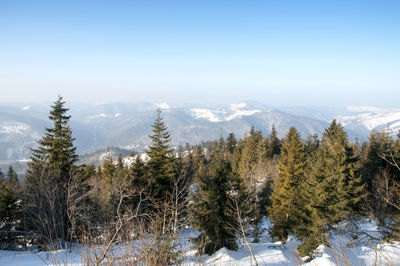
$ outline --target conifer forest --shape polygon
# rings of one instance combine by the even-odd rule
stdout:
[[[120,156],[116,160],[109,156],[98,166],[80,163],[69,122],[70,118],[68,106],[60,96],[50,108],[49,119],[52,124],[31,150],[31,155],[26,174],[21,182],[11,165],[6,173],[0,173],[0,244],[2,249],[26,250],[33,246],[39,251],[53,252],[59,250],[80,250],[80,262],[85,265],[143,265],[202,264],[204,256],[211,256],[220,250],[235,251],[242,247],[249,252],[250,264],[263,264],[254,248],[263,245],[263,239],[268,233],[271,243],[290,244],[295,239],[297,244],[291,251],[298,256],[298,264],[311,262],[318,257],[320,245],[333,247],[332,236],[340,234],[340,223],[356,224],[361,219],[374,219],[383,236],[380,241],[393,244],[400,240],[400,134],[393,138],[387,130],[372,131],[367,142],[351,141],[340,122],[333,120],[321,136],[315,135],[303,136],[292,126],[284,138],[279,138],[274,126],[266,137],[254,127],[241,138],[231,133],[225,138],[173,147],[170,143],[171,136],[160,109],[155,113],[149,137],[152,142],[143,153],[134,153],[126,157]],[[375,236],[363,231],[362,235],[351,234],[352,243],[366,241],[379,245]],[[181,233],[191,230],[197,232],[190,237],[184,238]],[[338,264],[346,264],[346,258],[339,258]],[[64,261],[52,261],[53,264],[69,264]],[[192,254],[192,260],[187,260],[188,252]]]

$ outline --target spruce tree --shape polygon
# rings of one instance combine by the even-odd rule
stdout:
[[[11,186],[15,188],[18,188],[20,185],[17,174],[16,173],[12,166],[10,164],[7,174],[8,180]]]
[[[18,204],[20,197],[16,186],[11,183],[9,178],[5,179],[3,174],[0,168],[0,212],[1,230],[3,231],[0,238],[0,244],[5,243],[9,245],[13,241],[20,241],[17,239],[12,239],[14,238],[13,234],[5,233],[4,232],[18,230],[22,220],[19,215],[20,204]]]
[[[261,131],[255,131],[253,127],[248,134],[240,143],[239,147],[235,153],[234,160],[235,164],[234,171],[240,178],[243,185],[244,194],[244,198],[242,199],[243,207],[246,211],[247,219],[251,220],[252,228],[253,228],[252,233],[254,236],[254,242],[258,242],[261,231],[260,230],[259,225],[265,213],[263,210],[266,203],[265,193],[263,194],[265,186],[261,186],[265,179],[265,175],[259,172],[263,158],[262,154],[264,153],[263,139]]]
[[[141,197],[140,192],[144,190],[148,185],[148,176],[146,176],[147,172],[146,166],[140,157],[140,154],[136,154],[134,162],[131,165],[129,172],[130,183],[129,184],[132,190],[131,196],[130,199],[130,204],[132,208],[133,209],[138,208],[138,204],[142,198]],[[146,207],[145,207],[143,203],[139,211],[139,213],[145,212],[144,211]]]
[[[24,200],[29,203],[29,208],[25,209],[27,218],[34,229],[40,232],[44,242],[50,242],[52,248],[57,248],[64,245],[69,231],[69,223],[67,215],[67,190],[70,178],[71,171],[74,167],[74,163],[78,160],[73,143],[74,139],[69,124],[70,116],[66,114],[69,109],[63,106],[65,103],[60,95],[57,100],[51,108],[49,118],[53,123],[53,127],[45,129],[45,135],[42,139],[38,140],[38,147],[31,150],[31,162],[28,163],[27,175],[25,176],[23,190]],[[39,222],[44,219],[48,219],[48,225]],[[43,193],[49,193],[44,196]]]
[[[301,254],[305,255],[311,253],[319,244],[323,243],[324,239],[323,234],[325,230],[331,228],[331,226],[357,210],[359,203],[363,196],[363,185],[361,185],[361,177],[355,176],[356,164],[358,158],[354,156],[353,150],[348,140],[347,135],[342,126],[334,120],[326,130],[323,135],[320,148],[318,149],[316,158],[312,163],[308,176],[308,180],[305,184],[303,193],[306,195],[305,208],[308,212],[305,231],[308,231],[310,235],[301,248]]]
[[[366,148],[366,159],[363,166],[364,170],[363,179],[366,184],[366,187],[369,193],[374,193],[374,180],[377,174],[387,168],[391,174],[397,174],[397,169],[386,160],[385,161],[384,157],[390,157],[395,154],[395,148],[396,144],[391,135],[389,130],[372,131]]]
[[[222,154],[214,153],[210,163],[201,163],[197,174],[195,187],[191,197],[191,203],[190,208],[192,215],[192,219],[191,223],[197,230],[201,231],[201,235],[197,238],[196,243],[198,250],[200,254],[212,254],[221,248],[225,247],[231,250],[235,250],[237,246],[235,242],[235,234],[237,225],[236,214],[233,213],[229,206],[232,206],[232,194],[240,190],[240,184],[238,179],[233,175],[230,164],[227,160],[223,158]]]
[[[271,205],[268,209],[269,213],[269,217],[273,223],[272,231],[272,235],[284,241],[285,241],[289,234],[295,232],[303,222],[302,203],[303,205],[302,189],[302,185],[305,181],[306,157],[304,151],[304,146],[296,129],[292,127],[283,141],[281,157],[279,161],[279,175],[272,186]]]
[[[233,154],[234,151],[237,143],[237,141],[235,137],[234,133],[229,133],[229,134],[226,140],[226,147],[229,153],[232,154]]]
[[[320,142],[317,134],[312,134],[307,137],[305,143],[305,151],[307,155],[313,155],[318,149],[320,145]]]
[[[119,171],[123,170],[124,168],[124,164],[121,152],[118,157],[117,163],[117,167]]]
[[[322,188],[325,193],[319,197],[319,203],[315,204],[324,211],[320,212],[325,219],[327,223],[335,223],[354,211],[356,204],[361,200],[362,196],[363,185],[361,185],[361,177],[355,176],[356,165],[358,158],[354,156],[354,151],[348,140],[347,134],[339,123],[333,120],[329,128],[324,133],[321,143],[320,153],[311,173],[311,177],[316,181],[316,185]]]
[[[237,169],[239,176],[246,181],[250,181],[248,180],[253,175],[252,171],[256,164],[259,160],[261,156],[262,148],[262,143],[263,139],[261,131],[255,131],[253,126],[250,131],[248,136],[244,138],[241,151],[240,161],[238,163],[238,169]]]
[[[116,176],[117,171],[117,167],[116,167],[112,158],[109,154],[105,159],[103,163],[101,173],[103,181],[107,184],[111,184],[113,180]]]
[[[53,128],[45,128],[45,136],[38,141],[38,148],[31,149],[31,157],[32,163],[29,165],[45,163],[49,166],[54,168],[58,168],[60,171],[62,182],[66,182],[72,166],[78,159],[76,152],[76,147],[74,147],[73,142],[75,140],[72,136],[72,132],[69,126],[69,120],[71,116],[67,115],[68,108],[64,107],[65,103],[60,95],[58,99],[51,108],[49,118],[53,123]]]
[[[271,132],[267,139],[266,140],[266,155],[268,158],[272,158],[275,156],[280,154],[282,145],[280,139],[278,138],[276,129],[274,123],[272,126]]]
[[[363,181],[365,182],[368,194],[368,202],[373,211],[375,216],[382,225],[387,226],[390,224],[385,224],[386,218],[391,217],[395,220],[399,220],[399,209],[393,206],[399,206],[398,201],[400,194],[398,194],[399,186],[398,178],[399,174],[399,170],[396,166],[400,160],[400,144],[399,139],[395,140],[392,138],[391,133],[388,129],[383,129],[383,130],[371,132],[369,140],[366,146],[365,159],[363,163]]]
[[[132,181],[132,184],[134,187],[141,188],[145,186],[146,186],[147,182],[145,179],[146,171],[145,165],[141,159],[139,154],[135,156],[135,160],[132,164],[131,168],[130,169],[130,173]]]
[[[14,201],[15,203],[16,197],[15,191],[13,188],[10,183],[10,178],[6,179],[0,168],[0,218],[7,219],[8,219],[9,214],[13,207]]]
[[[170,135],[161,115],[161,110],[158,109],[155,121],[152,125],[152,134],[149,136],[152,142],[147,153],[149,157],[149,162],[148,160],[147,165],[150,181],[150,187],[152,196],[156,199],[161,199],[165,198],[165,194],[171,192],[173,187],[173,178],[175,177],[174,168],[174,161],[173,150],[168,143],[171,141]]]

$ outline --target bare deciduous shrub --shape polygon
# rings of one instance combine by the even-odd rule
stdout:
[[[59,169],[56,167],[39,167],[30,177],[29,183],[25,183],[23,194],[24,212],[26,218],[26,222],[34,228],[35,228],[38,235],[39,244],[41,248],[53,250],[63,248],[65,248],[65,240],[67,239],[66,214],[66,188],[59,181]]]

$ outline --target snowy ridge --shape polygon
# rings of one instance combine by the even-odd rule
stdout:
[[[149,143],[148,135],[151,130],[150,126],[154,120],[157,107],[163,109],[162,114],[170,131],[172,138],[172,145],[176,146],[187,142],[195,144],[205,140],[217,139],[223,129],[224,134],[232,131],[237,137],[241,137],[253,126],[268,136],[273,123],[277,128],[279,137],[283,137],[291,126],[295,126],[300,132],[303,137],[316,133],[321,135],[334,117],[343,123],[351,139],[367,140],[371,130],[389,127],[394,136],[400,128],[400,109],[387,109],[368,106],[350,106],[346,108],[338,108],[303,106],[299,106],[291,108],[275,107],[256,102],[241,102],[228,105],[224,104],[183,104],[161,102],[114,103],[91,106],[78,106],[70,109],[71,116],[71,124],[79,154],[92,153],[106,147],[118,147],[129,150],[142,151]],[[47,114],[49,107],[45,107],[31,103],[24,103],[16,107],[10,106],[0,106],[0,160],[20,159],[29,157],[29,148],[36,144],[36,140],[42,136],[44,127],[49,125]]]
[[[156,104],[157,108],[164,109],[170,109],[170,107],[167,103],[163,102],[161,103]]]
[[[344,126],[350,126],[354,127],[359,126],[365,127],[368,131],[377,130],[384,128],[388,128],[393,134],[396,134],[400,128],[400,109],[385,109],[374,107],[369,106],[365,106],[357,107],[351,106],[346,109],[350,112],[348,115],[338,116],[337,119],[342,122]]]
[[[211,122],[217,122],[230,121],[235,119],[239,119],[244,116],[250,116],[263,111],[258,109],[253,109],[247,108],[247,103],[237,103],[235,104],[231,104],[229,109],[214,109],[194,108],[190,109],[190,110],[196,119],[203,119],[207,120]]]
[[[385,110],[377,107],[371,106],[349,106],[345,109],[350,112],[360,113],[371,112],[375,112],[375,113],[384,111]]]
[[[250,116],[261,112],[261,110],[236,110],[236,112],[225,119],[227,121],[228,121],[241,118],[243,116]]]
[[[205,119],[211,122],[220,122],[222,121],[220,111],[211,110],[207,109],[197,108],[193,108],[191,109],[190,109],[196,119]]]

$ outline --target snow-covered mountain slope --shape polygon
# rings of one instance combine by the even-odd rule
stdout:
[[[197,119],[205,119],[211,122],[219,122],[228,121],[241,118],[244,116],[250,116],[261,112],[263,111],[259,109],[255,109],[243,102],[244,103],[230,104],[229,108],[223,109],[214,109],[198,108],[194,108],[190,109],[193,116]]]
[[[102,148],[112,146],[140,152],[150,143],[151,125],[154,120],[157,108],[161,108],[163,116],[171,134],[173,146],[187,143],[194,144],[209,140],[218,139],[221,133],[226,137],[231,131],[240,139],[253,125],[256,130],[261,130],[264,135],[269,135],[273,123],[277,129],[279,137],[283,137],[288,131],[291,126],[295,126],[304,138],[313,133],[321,134],[328,126],[331,119],[336,118],[343,122],[351,139],[367,140],[370,130],[387,126],[396,131],[400,126],[400,110],[372,108],[368,107],[332,108],[303,106],[289,107],[274,107],[255,102],[242,102],[229,105],[183,104],[175,104],[160,102],[139,102],[137,103],[112,103],[93,106],[66,103],[70,107],[71,121],[71,126],[79,154],[91,153]],[[0,161],[10,160],[25,159],[29,157],[29,148],[35,146],[36,140],[42,136],[45,128],[51,125],[48,119],[49,106],[28,103],[5,106],[0,106]]]
[[[25,105],[21,107],[9,106],[0,106],[0,164],[2,161],[21,160],[29,158],[30,154],[30,148],[32,148],[36,145],[36,141],[43,136],[46,127],[51,126],[48,116],[49,106],[46,115],[45,108],[41,108],[33,105]],[[96,129],[78,121],[74,118],[70,124],[73,131],[73,135],[76,139],[76,144],[79,153],[91,150],[94,151],[101,147],[103,140],[101,135],[97,136]]]
[[[343,123],[343,125],[350,129],[358,131],[368,137],[369,132],[373,130],[378,130],[388,128],[393,135],[398,133],[400,129],[400,109],[386,109],[374,107],[366,106],[356,107],[358,106],[351,106],[347,108],[347,115],[338,116],[337,119]]]

